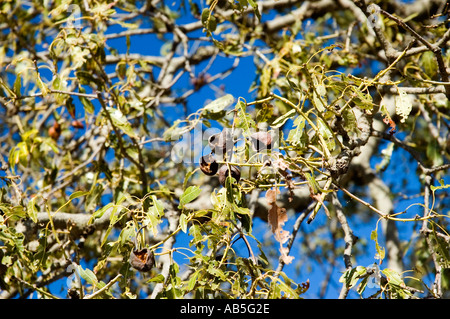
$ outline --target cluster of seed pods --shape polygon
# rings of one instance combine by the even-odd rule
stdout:
[[[233,138],[227,129],[212,136],[207,140],[211,150],[210,154],[201,157],[200,162],[200,168],[203,173],[209,176],[212,176],[218,173],[220,185],[224,186],[225,184],[226,177],[231,175],[238,183],[241,175],[239,166],[223,164],[220,169],[215,157],[214,154],[227,154],[232,151],[234,145]],[[250,136],[253,149],[257,152],[271,148],[272,140],[271,132],[255,132]]]

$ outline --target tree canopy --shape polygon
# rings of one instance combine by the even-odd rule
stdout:
[[[31,1],[13,0],[0,3],[0,298],[330,298],[442,298],[450,296],[449,172],[450,158],[449,2],[438,0],[397,1],[393,0],[259,0],[107,1],[75,0]]]

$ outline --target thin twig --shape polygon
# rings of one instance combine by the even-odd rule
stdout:
[[[411,27],[401,19],[392,15],[380,8],[381,13],[386,16],[390,19],[394,21],[403,28],[408,31],[419,41],[426,46],[429,50],[433,52],[437,61],[439,72],[441,76],[442,82],[449,82],[449,77],[445,63],[442,56],[442,48],[437,44],[433,44],[428,41],[424,38]],[[446,95],[450,100],[450,86],[445,86]]]
[[[17,277],[12,277],[21,283],[25,285],[33,290],[38,292],[43,295],[52,299],[61,299],[56,296],[55,296],[41,288],[40,288],[33,284],[31,284],[26,281],[22,279]]]
[[[383,218],[387,218],[388,216],[388,214],[382,212],[370,204],[361,199],[353,194],[343,187],[338,187],[345,193],[352,198],[356,200],[365,206],[369,208],[375,212],[381,217]]]
[[[83,299],[92,299],[96,297],[102,293],[107,290],[119,280],[122,276],[122,274],[119,274],[115,277],[107,284],[102,288],[90,295],[86,295]]]
[[[339,221],[344,232],[345,249],[344,250],[344,263],[347,270],[352,269],[352,264],[351,259],[352,253],[352,249],[355,238],[351,229],[347,221],[345,214],[344,214],[342,205],[337,196],[336,191],[332,195],[332,203],[335,209],[337,218]],[[346,299],[349,289],[345,283],[344,283],[339,296],[339,299]]]
[[[75,92],[59,90],[49,90],[48,93],[57,94],[64,94],[74,96],[83,97],[91,99],[95,99],[97,98],[97,94],[91,94]],[[21,100],[27,98],[31,98],[42,97],[45,95],[41,92],[33,93],[35,94],[17,96],[13,99],[17,100]]]
[[[427,232],[428,228],[428,221],[427,217],[429,217],[432,211],[429,209],[430,203],[431,187],[430,189],[432,179],[429,175],[425,177],[424,202],[424,219],[422,224],[421,233],[425,236],[426,242],[429,248],[435,267],[436,274],[435,275],[435,280],[433,286],[433,292],[436,296],[440,297],[442,296],[441,275],[441,271],[442,267],[438,257],[434,248],[432,247],[434,246],[433,242],[429,232]]]

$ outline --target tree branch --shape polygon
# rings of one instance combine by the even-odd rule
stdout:
[[[342,205],[337,196],[337,192],[333,192],[332,197],[332,204],[335,210],[337,218],[339,221],[344,232],[345,249],[344,250],[344,262],[346,270],[352,269],[352,261],[351,263],[352,249],[353,245],[356,240],[356,238],[353,234],[352,230],[351,230],[346,218],[345,214],[344,214]],[[338,299],[345,299],[347,296],[349,290],[344,282]]]
[[[441,76],[442,82],[449,82],[449,77],[445,63],[442,56],[442,50],[440,46],[436,44],[433,44],[428,41],[419,34],[410,26],[401,19],[394,16],[380,8],[380,12],[387,16],[390,19],[394,21],[403,28],[411,33],[415,38],[426,46],[434,54],[438,64],[439,72]],[[445,86],[446,95],[449,100],[450,98],[450,86]]]

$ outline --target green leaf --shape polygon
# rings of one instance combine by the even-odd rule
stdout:
[[[320,118],[318,118],[318,128],[319,132],[322,136],[324,139],[326,143],[326,145],[329,151],[333,151],[335,149],[336,145],[336,143],[332,132],[324,121]]]
[[[297,293],[291,286],[291,280],[282,272],[280,272],[280,274],[284,281],[283,281],[280,279],[279,278],[277,284],[282,292],[284,292],[285,296],[284,294],[285,297],[294,299],[298,298],[298,294]]]
[[[174,124],[163,133],[163,137],[165,141],[174,141],[178,140],[181,136],[191,130],[192,128],[190,125],[186,126],[178,126],[181,124],[186,122],[180,120],[176,120],[172,123]]]
[[[10,96],[15,98],[16,96],[14,92],[10,89],[8,85],[3,82],[3,79],[0,78],[0,87],[2,87],[8,92]]]
[[[29,202],[27,206],[27,215],[31,218],[34,223],[37,223],[37,215],[38,211],[36,207],[36,199],[39,197],[35,196]]]
[[[269,93],[270,86],[270,82],[272,79],[273,66],[269,64],[268,64],[263,67],[263,68],[261,72],[260,80],[260,84],[259,88],[261,96],[264,97]]]
[[[93,213],[89,221],[89,224],[91,224],[95,219],[100,218],[103,216],[106,211],[114,206],[114,204],[112,203],[108,203],[107,205],[99,209]]]
[[[129,221],[125,227],[122,230],[120,234],[118,239],[121,245],[123,245],[128,241],[129,241],[133,238],[135,238],[135,230],[132,224],[133,224],[133,221]]]
[[[367,110],[372,110],[373,108],[373,101],[372,97],[369,93],[365,93],[361,92],[358,88],[353,87],[353,94],[356,94],[356,96],[353,100],[355,103],[355,105],[362,109]]]
[[[403,279],[400,277],[402,276],[392,269],[388,268],[385,269],[381,271],[386,277],[389,283],[395,285],[399,286],[404,285]]]
[[[180,202],[178,208],[182,209],[184,205],[190,202],[191,202],[198,197],[201,192],[201,189],[197,186],[190,186],[185,190],[180,199]]]
[[[366,273],[366,268],[362,266],[357,266],[357,267],[350,269],[349,269],[340,277],[339,282],[344,283],[349,289],[355,286],[360,278],[360,277]]]
[[[316,194],[319,192],[320,188],[319,184],[317,182],[314,177],[314,174],[310,174],[305,172],[305,177],[311,190],[314,193],[312,194]]]
[[[153,195],[151,196],[155,209],[156,214],[157,212],[158,217],[162,217],[164,214],[164,206],[162,202],[156,198],[157,197]]]
[[[194,272],[189,279],[187,287],[188,292],[189,291],[193,290],[197,282],[197,279],[200,272],[199,270],[198,270]]]
[[[209,8],[204,8],[201,15],[201,21],[204,26],[206,24],[208,19],[209,19],[210,13],[210,12]]]
[[[344,120],[344,124],[343,126],[346,131],[346,132],[350,133],[351,132],[356,132],[358,131],[357,127],[357,123],[355,114],[354,114],[353,110],[349,109],[350,108],[345,108],[342,113],[342,117]]]
[[[433,79],[437,74],[438,67],[437,64],[434,53],[430,51],[425,51],[422,55],[420,59],[421,64],[422,64],[426,74],[430,79]]]
[[[295,128],[290,131],[288,136],[287,141],[294,146],[302,146],[302,137],[304,130],[306,122],[306,119],[301,115],[294,120],[294,127]]]
[[[248,138],[251,134],[251,131],[255,129],[256,125],[254,121],[251,117],[246,111],[246,103],[241,100],[239,100],[235,107],[235,109],[237,112],[237,117],[235,123],[237,128],[238,128],[242,129],[242,133],[244,137]]]
[[[313,101],[314,105],[319,112],[321,112],[325,111],[326,107],[325,102],[327,100],[324,100],[327,92],[326,89],[325,85],[323,83],[319,83],[319,81],[316,76],[312,75],[311,77],[312,77],[314,87],[313,94]]]
[[[442,179],[440,179],[439,182],[440,186],[438,186],[430,185],[430,189],[434,192],[437,190],[448,188],[450,187],[450,184],[445,184],[444,180]]]
[[[102,192],[103,194],[104,189],[103,185],[99,184],[97,184],[92,187],[91,191],[87,194],[85,204],[85,211],[87,212],[91,212],[91,210],[95,209],[98,204],[99,204],[101,198]]]
[[[77,191],[73,193],[69,196],[69,201],[70,201],[79,197],[81,197],[89,194],[91,192],[87,191]]]
[[[82,278],[86,280],[86,282],[94,286],[95,287],[97,287],[98,283],[98,280],[95,274],[89,269],[88,268],[84,270],[79,264],[78,267],[79,273]]]
[[[260,21],[261,21],[261,12],[260,14],[258,6],[256,2],[257,1],[251,0],[247,0],[250,5],[252,6],[256,16],[257,16]]]
[[[189,229],[189,235],[193,237],[191,244],[196,244],[202,241],[203,238],[200,227],[198,224],[194,223]]]
[[[36,72],[36,82],[37,86],[41,89],[42,96],[45,97],[50,91],[47,86],[42,80],[40,76],[39,72]]]
[[[443,164],[444,163],[444,159],[440,151],[440,146],[437,140],[433,140],[427,144],[426,151],[426,155],[428,159],[432,161],[432,166],[439,166]]]
[[[380,260],[380,261],[384,259],[385,255],[385,251],[383,247],[380,247],[378,243],[378,238],[377,231],[375,230],[371,232],[371,236],[370,238],[375,241],[376,250],[377,254],[376,254],[375,258]]]
[[[156,283],[163,283],[165,280],[164,276],[162,274],[158,274],[158,275],[148,280],[147,283],[153,282]]]
[[[153,235],[157,236],[158,228],[157,230],[157,225],[161,223],[161,216],[162,218],[161,212],[157,206],[153,204],[149,209],[145,217],[143,224],[152,229]]]
[[[273,105],[265,103],[264,102],[261,108],[257,113],[256,117],[256,121],[259,123],[260,122],[266,122],[272,117],[274,109]]]
[[[284,114],[279,117],[272,122],[271,127],[274,128],[278,128],[282,126],[286,121],[296,115],[296,111],[295,109],[291,109],[291,110]]]
[[[221,280],[226,281],[227,279],[227,277],[224,272],[220,269],[215,267],[214,264],[209,264],[209,266],[207,270],[207,272],[216,277],[219,277]]]
[[[186,214],[181,214],[180,216],[179,223],[181,229],[185,234],[187,231],[187,225],[188,221],[187,216]]]
[[[88,113],[92,115],[95,109],[93,103],[88,98],[81,96],[78,97],[84,107],[84,110]],[[81,93],[85,93],[85,89],[81,86],[79,86],[79,92]]]
[[[364,276],[360,284],[357,288],[357,293],[361,295],[365,290],[369,281],[370,277],[371,276]]]
[[[235,212],[242,215],[250,215],[251,213],[249,209],[244,207],[240,207],[234,203],[233,204],[232,206]]]
[[[107,111],[115,127],[116,126],[117,127],[126,134],[131,137],[137,138],[137,135],[133,130],[125,115],[118,109],[117,109],[110,107],[106,107]]]
[[[219,113],[234,102],[234,98],[231,94],[227,94],[209,103],[203,108],[203,112],[215,113]]]
[[[201,19],[202,23],[205,28],[209,33],[208,35],[216,30],[217,26],[217,21],[213,14],[212,13],[209,8],[205,8],[202,12]]]
[[[406,289],[407,287],[404,282],[400,274],[397,272],[389,268],[380,271],[386,276],[393,298],[408,298],[412,295],[411,291],[410,291]]]
[[[16,96],[21,96],[21,89],[22,85],[21,76],[19,75],[17,75],[16,80],[15,80],[13,88],[14,88],[14,93],[15,91]]]

